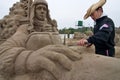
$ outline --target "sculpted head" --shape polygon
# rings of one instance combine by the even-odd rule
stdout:
[[[57,29],[57,22],[55,22],[55,21],[51,19],[49,12],[48,4],[46,0],[34,0],[31,6],[30,15],[30,23],[31,25],[29,29],[32,30],[32,29],[36,30],[40,32],[58,32]]]
[[[31,28],[29,29],[32,29],[36,27],[37,29],[38,30],[39,30],[38,27],[37,27],[34,25],[39,25],[39,28],[46,26],[46,24],[50,24],[52,27],[53,23],[52,25],[52,20],[51,20],[48,7],[48,2],[47,4],[46,0],[34,0],[31,6],[30,13],[30,18]]]
[[[48,3],[44,0],[34,0],[34,2],[32,4],[31,9],[30,18],[31,20],[36,19],[40,20],[41,21],[45,21],[46,18],[48,18],[48,13],[49,15],[48,11],[49,13],[48,7]]]

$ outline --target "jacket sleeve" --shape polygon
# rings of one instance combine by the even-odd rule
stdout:
[[[27,37],[27,34],[23,32],[20,31],[22,30],[18,30],[12,37],[7,40],[2,44],[0,46],[0,74],[13,74],[15,69],[15,65],[17,58],[19,55],[24,53],[25,55],[23,58],[23,60],[25,60],[24,57],[25,58],[33,51],[30,51],[26,50],[25,45],[25,41]],[[24,61],[22,63],[24,64]],[[21,65],[24,66],[25,66],[25,65]]]
[[[105,44],[108,40],[110,36],[112,31],[113,31],[113,29],[112,25],[108,23],[109,24],[103,24],[99,29],[99,31],[92,36],[87,39],[89,43],[96,44]]]

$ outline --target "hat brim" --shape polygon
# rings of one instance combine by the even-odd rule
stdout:
[[[88,12],[84,15],[84,19],[87,19],[98,7],[102,7],[106,2],[106,0],[100,0],[100,1],[90,6],[90,8],[86,11]]]

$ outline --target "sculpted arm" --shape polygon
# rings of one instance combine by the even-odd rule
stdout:
[[[7,40],[2,44],[0,46],[0,70],[2,74],[13,74],[15,69],[15,66],[17,58],[19,55],[24,53],[25,51],[25,55],[27,55],[33,51],[26,51],[25,46],[25,41],[27,37],[27,33],[26,32],[25,34],[26,30],[24,25],[24,31],[22,28],[17,31],[12,37]],[[23,58],[24,60],[24,57]]]

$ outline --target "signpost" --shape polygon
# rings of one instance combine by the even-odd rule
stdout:
[[[81,31],[82,33],[83,21],[79,20],[77,23],[78,28],[81,28]]]
[[[78,26],[83,26],[83,21],[78,21]]]

